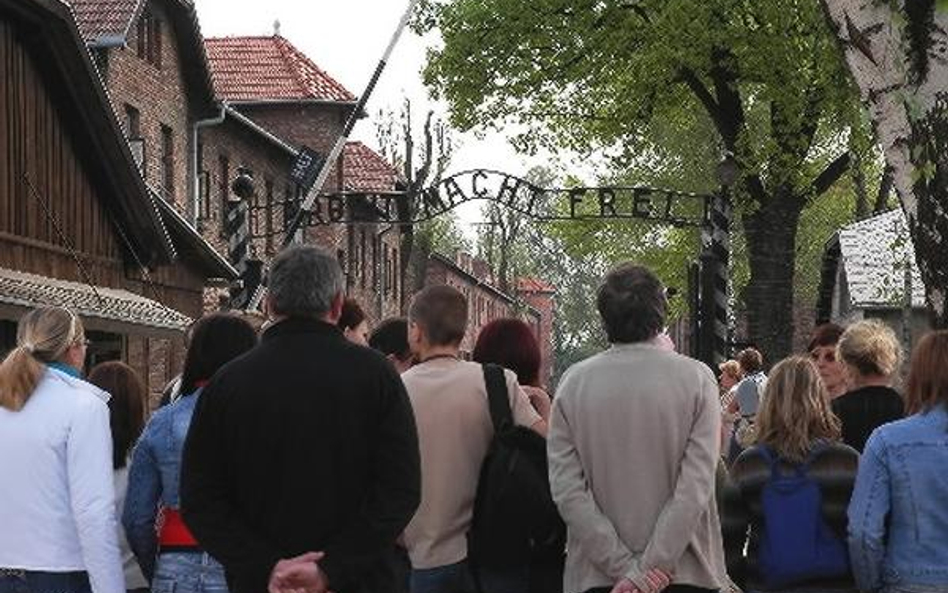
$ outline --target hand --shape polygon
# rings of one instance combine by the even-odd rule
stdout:
[[[544,391],[537,389],[524,390],[525,391],[531,404],[543,421],[549,422],[551,411],[552,403],[549,396]]]
[[[274,567],[269,580],[268,593],[328,593],[328,581],[325,574],[316,563],[325,556],[323,552],[311,552],[293,558],[281,560]]]
[[[649,591],[641,593],[659,593],[669,586],[671,583],[671,576],[660,569],[655,569],[653,568],[645,573],[645,578],[648,582],[650,587]]]
[[[613,588],[611,593],[659,593],[670,585],[671,581],[671,576],[659,569],[649,569],[644,576],[650,587],[646,590],[640,590],[629,578],[622,578]]]

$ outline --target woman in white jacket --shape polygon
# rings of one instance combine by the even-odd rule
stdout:
[[[18,322],[17,345],[0,364],[0,520],[0,593],[125,593],[125,588],[117,536],[112,473],[112,447],[107,402],[109,395],[79,378],[87,345],[81,321],[72,311],[57,307],[42,307],[27,314]]]

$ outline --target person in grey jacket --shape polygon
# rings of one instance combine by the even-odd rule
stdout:
[[[716,383],[711,370],[702,363],[662,348],[656,339],[664,326],[666,302],[664,287],[650,270],[627,263],[610,272],[598,292],[597,305],[612,347],[570,368],[561,380],[554,402],[548,441],[549,467],[552,493],[568,529],[568,552],[564,580],[564,592],[654,593],[665,589],[679,593],[696,593],[721,589],[727,583],[718,511],[715,500],[715,469],[719,453],[720,408]]]

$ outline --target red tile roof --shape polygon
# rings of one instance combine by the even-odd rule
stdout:
[[[312,101],[353,102],[357,99],[348,90],[318,67],[306,56],[281,36],[264,37],[241,37],[207,38],[205,42],[216,92],[219,98],[228,101]]]
[[[66,0],[66,4],[71,5],[79,30],[85,42],[91,43],[106,37],[124,38],[126,32],[136,13],[140,0]]]
[[[517,281],[517,288],[518,292],[549,293],[554,293],[555,289],[552,285],[542,280],[535,278],[519,278]]]
[[[396,170],[384,158],[368,147],[360,142],[348,142],[345,147],[343,155],[344,183],[346,190],[360,192],[383,192],[395,190],[398,177]]]

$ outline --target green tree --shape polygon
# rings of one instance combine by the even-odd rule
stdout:
[[[850,160],[843,133],[857,110],[853,87],[841,82],[845,70],[819,4],[810,0],[461,0],[431,2],[415,24],[421,29],[437,29],[444,43],[431,51],[425,74],[428,85],[449,103],[452,122],[462,129],[484,126],[502,128],[513,122],[524,130],[516,139],[527,150],[540,144],[587,153],[598,148],[610,152],[616,164],[681,173],[695,185],[676,188],[705,192],[715,188],[714,164],[726,153],[733,154],[741,171],[733,193],[746,238],[750,276],[746,292],[749,336],[774,358],[790,352],[796,241],[803,208],[828,190],[847,170]]]

